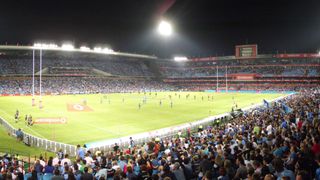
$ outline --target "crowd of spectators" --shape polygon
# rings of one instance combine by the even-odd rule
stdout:
[[[179,62],[171,61],[157,62],[162,71],[162,74],[168,77],[197,77],[216,76],[217,74],[216,67],[219,67],[218,74],[219,76],[223,76],[226,74],[226,70],[225,66],[228,66],[228,74],[237,73],[255,73],[259,74],[263,76],[269,77],[282,75],[283,76],[320,76],[320,65],[319,67],[320,59],[318,58],[301,58],[283,59],[279,58],[255,59],[248,59],[250,60],[242,59],[234,59],[230,58],[222,60],[202,61],[195,61]]]
[[[143,144],[134,144],[133,140],[128,147],[119,147],[116,143],[112,151],[104,152],[99,151],[93,152],[78,145],[76,161],[71,161],[68,155],[58,154],[56,158],[51,157],[47,160],[40,159],[36,161],[30,173],[25,173],[19,166],[5,158],[0,159],[1,165],[2,178],[9,179],[22,178],[23,174],[30,179],[36,179],[40,177],[48,177],[55,179],[124,179],[132,180],[137,179],[177,179],[181,180],[188,179],[202,179],[206,180],[213,179],[226,180],[231,179],[266,180],[283,179],[296,180],[320,179],[320,88],[312,90],[305,90],[273,103],[266,103],[264,107],[259,107],[236,117],[225,123],[214,122],[211,126],[199,128],[197,132],[189,133],[184,136],[178,136],[174,138],[156,138]]]
[[[319,64],[320,60],[319,58],[295,58],[291,59],[269,58],[270,59],[238,60],[226,60],[204,61],[198,61],[176,62],[172,61],[160,62],[158,64],[165,81],[182,89],[197,90],[202,90],[215,89],[217,77],[218,74],[220,88],[226,86],[225,84],[226,74],[228,81],[228,89],[237,90],[255,90],[259,91],[264,90],[298,90],[304,87],[314,87],[319,84],[320,68]]]
[[[94,57],[87,57],[85,58],[80,56],[63,57],[57,56],[55,57],[43,57],[42,65],[42,69],[54,67],[63,68],[69,67],[76,68],[74,67],[85,68],[92,68],[100,70],[113,75],[130,76],[154,76],[153,72],[148,68],[144,61],[136,60],[128,60],[124,58],[110,59]],[[16,56],[0,56],[0,74],[4,75],[9,74],[32,74],[33,67],[32,56]],[[39,59],[36,59],[35,64],[35,72],[39,72]]]
[[[43,78],[41,83],[42,87],[42,93],[59,94],[75,94],[104,93],[127,92],[138,92],[161,91],[166,91],[177,90],[174,86],[157,81],[153,80],[137,79],[115,79],[97,78],[75,77],[46,77],[48,78]],[[0,80],[0,94],[32,94],[32,81],[30,78],[26,80],[22,79],[18,80]],[[35,93],[39,93],[39,82],[37,79],[35,82]]]
[[[225,76],[227,71],[228,75],[229,74],[258,74],[264,77],[283,76],[320,76],[320,66],[316,67],[294,66],[287,66],[284,65],[280,66],[240,66],[242,67],[234,66],[229,66],[227,70],[225,67],[219,67],[218,72],[218,76]],[[187,67],[167,68],[162,68],[161,72],[164,76],[169,77],[178,77],[182,78],[189,77],[199,77],[216,76],[217,74],[216,66],[214,66],[203,68],[195,68],[191,66]]]
[[[265,65],[292,65],[296,65],[315,64],[319,64],[320,60],[320,58],[288,58],[284,59],[280,58],[270,58],[272,57],[267,58],[247,59],[234,59],[231,57],[217,60],[195,61],[191,60],[183,62],[169,61],[162,61],[158,62],[159,66],[162,67],[175,67],[188,66],[197,67],[214,66],[218,65],[219,66],[244,66]]]
[[[293,83],[289,81],[283,82],[272,82],[268,81],[270,82],[262,82],[258,83],[254,82],[228,82],[227,87],[228,90],[241,91],[239,90],[248,91],[254,91],[258,92],[265,91],[276,91],[280,92],[287,91],[299,91],[305,88],[310,88],[319,86],[319,82],[309,83],[310,82],[305,82]],[[171,84],[175,84],[176,87],[181,90],[188,91],[196,91],[215,90],[217,89],[217,85],[215,81],[207,82],[189,82],[187,81],[183,82],[179,82],[179,79],[178,81],[179,83],[176,82]],[[225,82],[220,82],[218,86],[218,90],[220,91],[222,90],[226,90],[226,86]]]

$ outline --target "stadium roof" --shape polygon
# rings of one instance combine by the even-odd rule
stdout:
[[[84,53],[101,54],[119,56],[123,56],[135,58],[155,59],[159,59],[155,56],[147,55],[130,53],[122,52],[111,51],[107,52],[101,51],[89,50],[83,51],[83,50],[79,48],[75,48],[65,49],[62,47],[57,47],[47,48],[32,46],[20,46],[4,45],[0,45],[0,50],[38,50],[42,49],[46,51],[60,51],[79,52]]]

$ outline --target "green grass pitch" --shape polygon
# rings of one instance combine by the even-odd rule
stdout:
[[[39,110],[38,106],[31,107],[31,96],[14,96],[0,97],[0,116],[10,122],[14,127],[23,129],[24,131],[43,138],[76,145],[108,139],[115,138],[162,128],[199,120],[212,115],[216,115],[230,111],[235,101],[239,107],[243,108],[257,103],[261,103],[263,99],[270,100],[284,95],[282,94],[218,93],[192,92],[158,92],[157,95],[154,93],[122,93],[106,94],[72,95],[46,96],[42,97],[43,104],[43,108]],[[68,120],[66,124],[36,124],[31,127],[25,126],[24,115],[31,114],[34,120],[38,118],[53,118],[64,117]],[[84,99],[92,110],[87,112],[78,112],[68,111],[67,104],[77,103],[82,104]],[[14,115],[17,108],[20,112],[20,120],[16,124],[14,121]],[[142,103],[145,97],[146,103]],[[37,96],[36,102],[40,101]],[[141,107],[139,110],[139,103]],[[188,98],[185,97],[189,94]]]

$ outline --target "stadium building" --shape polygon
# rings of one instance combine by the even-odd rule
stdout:
[[[28,95],[32,94],[32,75],[34,69],[35,79],[35,93],[39,93],[39,78],[41,72],[42,80],[42,92],[46,94],[70,94],[93,93],[128,92],[160,91],[173,90],[191,90],[198,91],[211,90],[224,91],[231,90],[235,91],[244,90],[260,91],[263,90],[275,90],[280,91],[291,90],[296,91],[302,88],[319,86],[320,80],[320,54],[314,54],[303,53],[295,54],[266,54],[262,55],[258,54],[257,45],[245,45],[241,46],[236,46],[236,52],[234,56],[190,58],[180,61],[176,61],[169,59],[160,59],[154,56],[135,54],[114,52],[110,53],[104,53],[103,51],[89,50],[84,51],[80,49],[74,50],[53,49],[43,47],[21,46],[0,46],[0,60],[1,74],[0,95]],[[40,49],[42,49],[42,67],[40,70]],[[123,85],[114,86],[115,83]],[[33,70],[33,58],[35,60]]]
[[[0,180],[298,180],[320,180],[320,48],[319,24],[320,1],[292,1],[288,0],[268,1],[243,0],[239,1],[211,0],[197,1],[193,0],[99,1],[32,1],[2,1],[0,7]]]

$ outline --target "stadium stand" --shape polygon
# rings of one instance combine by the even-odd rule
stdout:
[[[87,68],[87,70],[92,70],[97,69],[116,76],[153,76],[153,73],[149,69],[143,60],[134,58],[111,56],[100,55],[94,54],[73,53],[67,52],[49,52],[43,52],[43,65],[42,63],[43,70],[49,68],[48,72],[44,72],[44,74],[53,74],[58,71],[56,69],[64,70],[72,68],[74,69],[79,68],[79,73],[83,68]],[[18,75],[25,74],[32,74],[32,51],[1,51],[0,58],[0,66],[2,70],[0,74],[14,74]],[[39,58],[37,53],[36,57],[38,61],[36,61],[35,70],[37,72],[39,71]],[[61,75],[70,75],[68,71],[64,72],[57,72]]]
[[[158,179],[221,179],[225,180],[232,179],[320,179],[320,91],[319,86],[320,68],[319,57],[299,56],[270,55],[258,56],[253,59],[237,59],[233,56],[196,59],[185,62],[176,62],[158,59],[156,63],[145,59],[129,58],[65,52],[46,52],[43,67],[43,93],[51,94],[127,92],[145,91],[196,90],[215,89],[218,77],[219,90],[223,90],[228,80],[228,89],[239,90],[247,89],[256,90],[270,89],[283,90],[296,90],[298,93],[275,103],[270,104],[266,107],[259,107],[236,117],[225,123],[215,121],[211,126],[199,128],[198,132],[186,132],[184,136],[163,139],[157,138],[142,144],[133,144],[128,147],[119,147],[116,143],[111,151],[103,152],[99,150],[93,152],[85,147],[78,146],[76,160],[70,161],[66,155],[59,154],[55,157],[37,159],[31,169],[23,169],[23,163],[15,158],[4,155],[0,157],[0,179],[94,179]],[[31,83],[32,61],[30,52],[24,51],[1,50],[0,61],[0,95],[31,94]],[[36,67],[37,76],[36,87],[39,83],[38,79],[39,65],[37,62]]]
[[[139,90],[136,85],[132,91],[137,91],[160,90],[156,87],[157,81],[166,90],[170,89],[191,90],[253,90],[257,91],[262,90],[298,90],[305,87],[316,87],[320,82],[320,56],[312,54],[289,54],[267,55],[259,55],[253,58],[244,59],[233,56],[198,58],[194,58],[184,62],[176,62],[171,60],[142,58],[82,53],[77,52],[48,51],[44,51],[43,58],[42,73],[45,85],[63,84],[64,86],[68,86],[68,81],[79,82],[78,87],[65,87],[62,89],[50,88],[47,85],[46,93],[76,93],[85,92],[89,93],[108,92],[120,92],[119,89],[125,89],[124,92],[129,92],[131,87],[119,88],[125,81],[129,79],[129,84],[136,84],[141,81]],[[10,50],[2,49],[0,55],[0,82],[0,94],[26,94],[30,93],[27,87],[31,87],[30,82],[32,71],[32,52],[29,50]],[[36,77],[38,80],[39,72],[39,61],[36,61],[35,66]],[[114,87],[115,79],[120,79],[118,85]],[[93,85],[92,78],[96,80],[97,84]],[[108,83],[111,88],[107,91]],[[36,53],[36,60],[40,56]],[[57,77],[65,77],[59,79],[57,83]]]
[[[177,89],[173,86],[160,82],[152,80],[138,79],[114,79],[106,78],[84,77],[47,77],[42,79],[42,92],[46,94],[81,94],[100,93],[131,92],[167,91],[171,91]],[[0,94],[5,95],[30,95],[32,92],[32,80],[28,79],[21,78],[16,80],[1,80],[0,89]],[[38,79],[35,83],[35,91],[39,93],[39,82]]]
[[[160,68],[163,75],[165,77],[164,82],[173,84],[183,88],[198,90],[213,89],[217,89],[217,80],[218,82],[218,89],[226,89],[226,78],[228,82],[228,89],[233,90],[266,90],[270,89],[277,90],[297,90],[301,87],[316,87],[320,82],[320,56],[306,56],[298,54],[294,56],[274,55],[263,55],[248,59],[238,59],[233,56],[221,57],[196,58],[186,62],[177,62],[169,61],[159,63]]]
[[[318,179],[320,175],[320,138],[319,134],[320,106],[320,89],[303,91],[266,107],[260,107],[235,118],[224,124],[216,123],[198,131],[179,138],[165,139],[156,138],[151,141],[141,145],[134,145],[126,148],[122,148],[115,144],[113,151],[105,152],[97,151],[92,153],[84,147],[78,146],[77,158],[72,164],[67,156],[51,157],[47,160],[38,159],[30,173],[26,173],[16,159],[4,156],[0,158],[0,170],[3,179],[20,177],[24,174],[25,178],[52,177],[56,176],[66,179],[70,178],[75,179],[91,178],[102,179],[164,179],[168,176],[172,179],[271,179]]]

